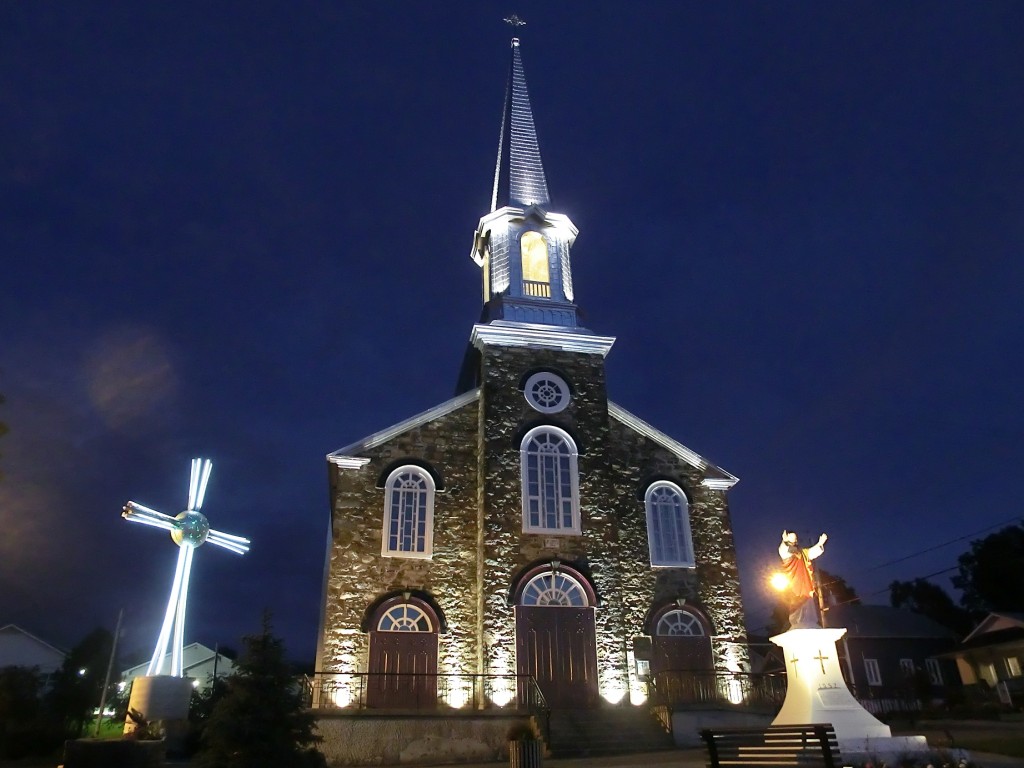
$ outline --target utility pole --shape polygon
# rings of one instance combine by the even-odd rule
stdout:
[[[100,700],[98,716],[96,721],[95,736],[99,736],[109,686],[113,668],[123,615],[123,608],[120,608],[119,613],[113,638],[112,647]]]

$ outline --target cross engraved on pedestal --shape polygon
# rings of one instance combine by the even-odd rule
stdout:
[[[798,669],[797,664],[799,660],[794,653],[792,658],[788,661],[793,664],[793,670],[794,676],[798,676]]]
[[[813,658],[816,660],[818,660],[821,666],[822,674],[825,674],[825,668],[824,661],[831,657],[829,657],[824,655],[822,650],[819,649],[819,654]]]

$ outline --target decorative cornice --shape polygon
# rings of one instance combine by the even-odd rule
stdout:
[[[369,458],[330,454],[328,457],[329,462],[343,469],[358,469],[364,466],[370,462]]]
[[[710,489],[721,490],[728,490],[740,480],[730,473],[712,464],[698,454],[641,419],[613,402],[609,401],[608,406],[609,415],[629,427],[659,444],[692,466],[704,472],[710,471],[717,474],[721,473],[721,477],[705,477],[701,484]]]
[[[480,390],[474,389],[374,434],[329,454],[327,458],[328,462],[344,469],[358,469],[370,462],[369,458],[355,455],[376,447],[403,433],[434,420],[478,399]]]
[[[615,338],[567,330],[561,330],[556,326],[512,322],[497,320],[491,323],[474,325],[471,335],[471,343],[480,350],[488,346],[504,346],[544,348],[606,356],[615,342]]]

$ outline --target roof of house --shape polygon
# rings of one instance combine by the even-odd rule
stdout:
[[[979,647],[1013,641],[1024,637],[1024,614],[1015,612],[994,612],[986,616],[964,640],[961,644],[961,648]]]
[[[828,607],[827,622],[830,626],[847,627],[849,637],[872,638],[911,638],[956,639],[956,632],[923,615],[910,611],[882,605],[847,604]]]
[[[0,636],[21,636],[50,651],[63,657],[67,657],[67,652],[60,649],[45,641],[24,629],[12,623],[0,627]]]

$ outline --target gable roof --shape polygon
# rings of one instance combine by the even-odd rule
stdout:
[[[971,643],[973,645],[986,644],[990,638],[978,642],[982,636],[1000,633],[1001,638],[1008,637],[1014,633],[1006,633],[1007,630],[1019,630],[1021,635],[1024,635],[1024,614],[1013,612],[993,612],[986,617],[963,640],[963,644]]]
[[[12,623],[0,627],[0,636],[19,634],[50,651],[51,651],[63,657],[67,657],[67,652],[60,649],[45,641],[24,629]]]
[[[826,620],[829,625],[847,628],[849,638],[903,638],[956,639],[956,632],[923,615],[907,610],[881,605],[868,605],[848,603],[828,607]]]
[[[233,668],[233,661],[222,653],[214,650],[198,642],[193,642],[183,647],[183,671],[187,671],[211,660],[216,656],[220,656],[220,663],[225,663],[227,671]],[[148,660],[122,671],[122,678],[129,678],[144,674],[148,668],[150,662]],[[169,660],[171,653],[165,654],[165,659]]]
[[[452,398],[447,401],[337,450],[327,455],[327,461],[343,468],[354,468],[365,465],[370,460],[356,455],[380,445],[406,432],[456,410],[480,398],[480,390],[478,388]]]
[[[709,488],[723,490],[730,488],[738,482],[739,478],[721,468],[714,465],[704,458],[681,443],[670,437],[617,404],[609,400],[608,405],[609,416],[665,448],[692,466],[702,471],[707,475],[701,483]]]

